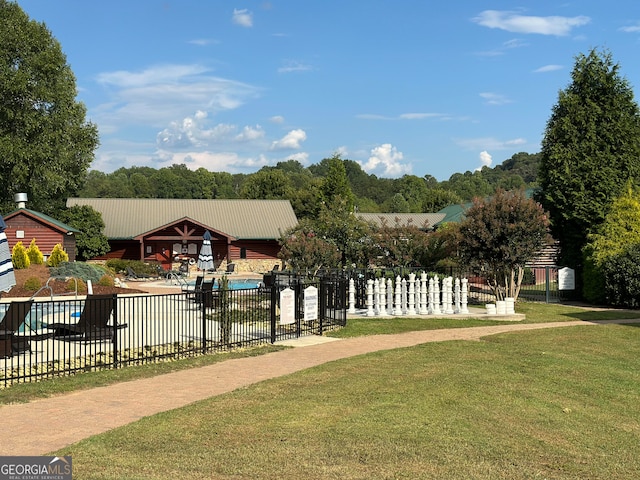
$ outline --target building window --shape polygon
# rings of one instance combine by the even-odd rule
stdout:
[[[247,255],[246,248],[242,247],[240,249],[240,258],[242,259],[246,259],[247,257]]]

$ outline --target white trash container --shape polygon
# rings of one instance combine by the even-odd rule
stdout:
[[[495,315],[496,313],[496,305],[494,304],[485,304],[486,312],[489,315]]]
[[[496,301],[496,314],[499,315],[506,315],[506,302],[504,301]]]

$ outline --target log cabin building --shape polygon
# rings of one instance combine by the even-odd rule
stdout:
[[[56,244],[60,244],[69,257],[69,261],[76,261],[76,235],[80,231],[43,213],[25,208],[22,204],[18,209],[4,216],[4,220],[7,226],[5,232],[11,250],[18,242],[22,242],[27,249],[34,238],[36,242],[46,261]]]
[[[280,249],[279,240],[285,231],[297,225],[297,219],[289,200],[259,200],[227,199],[223,200],[94,198],[68,198],[67,207],[87,205],[100,212],[105,225],[104,233],[109,242],[110,250],[106,255],[94,260],[105,260],[112,258],[139,260],[160,264],[165,270],[174,269],[177,263],[195,265],[205,232],[210,231],[214,261],[217,269],[223,269],[230,263],[235,264],[235,272],[260,272],[269,271],[280,262],[278,255]]]

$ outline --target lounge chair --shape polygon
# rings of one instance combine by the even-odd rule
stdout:
[[[126,267],[127,274],[127,278],[133,280],[140,280],[152,278],[149,275],[136,273],[130,266]]]
[[[25,321],[30,312],[33,300],[25,301],[14,301],[10,303],[0,324],[0,358],[6,358],[21,353],[31,351],[30,340],[44,340],[52,337],[54,332],[34,333],[22,335],[17,334],[21,326]]]
[[[198,289],[195,293],[194,299],[196,303],[200,304],[204,302],[207,307],[211,307],[211,298],[213,290],[214,281],[208,282],[203,281]]]
[[[87,295],[84,306],[77,323],[73,324],[67,323],[61,323],[49,324],[48,327],[54,330],[54,337],[68,337],[74,340],[85,340],[89,341],[98,340],[113,340],[115,328],[109,324],[115,306],[116,296],[110,295]],[[127,327],[127,323],[116,326],[118,329]]]
[[[235,267],[236,265],[232,263],[228,263],[230,264],[227,264],[226,271],[227,274],[230,274],[235,272]]]
[[[200,290],[201,292],[201,287],[204,280],[204,276],[197,276],[195,282],[196,283],[192,286],[188,284],[183,284],[181,290],[184,292],[196,293],[197,294]]]

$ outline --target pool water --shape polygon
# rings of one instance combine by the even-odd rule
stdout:
[[[259,288],[262,284],[262,281],[257,279],[232,279],[228,280],[229,290],[255,289]],[[195,285],[195,280],[187,282],[188,285],[193,288]],[[212,289],[219,289],[219,284],[217,279]]]

